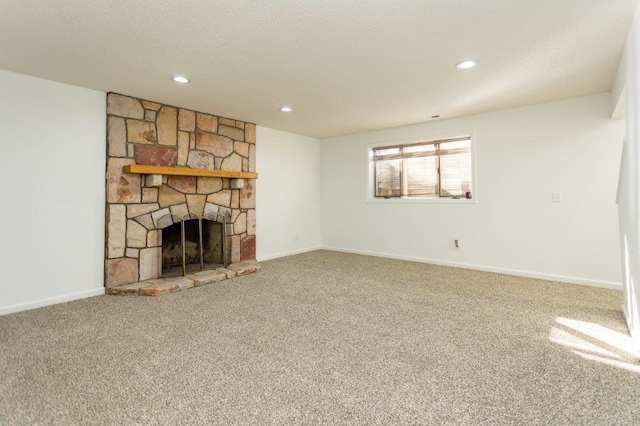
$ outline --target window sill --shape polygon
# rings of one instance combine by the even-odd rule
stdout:
[[[400,198],[396,197],[392,198],[376,198],[368,197],[367,200],[368,203],[423,203],[446,204],[476,204],[477,200],[474,198],[470,199],[462,198],[458,199],[446,198]]]

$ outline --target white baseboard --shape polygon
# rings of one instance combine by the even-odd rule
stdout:
[[[558,275],[526,271],[504,268],[479,265],[425,258],[397,255],[393,254],[349,249],[337,247],[323,246],[322,249],[326,250],[364,255],[402,260],[468,269],[532,278],[574,284],[617,290],[622,290],[622,284],[614,282],[594,280],[583,278]]]
[[[361,250],[348,249],[339,247],[325,246],[314,246],[301,249],[264,256],[259,256],[257,261],[264,261],[319,250],[325,250],[357,254],[370,256],[403,260],[469,269],[532,278],[596,287],[618,290],[622,290],[622,283],[603,281],[526,271],[456,262],[438,260],[436,259],[422,258]],[[4,307],[0,307],[0,315],[4,315],[51,305],[105,294],[105,289],[101,287],[94,289],[48,298]],[[628,313],[624,312],[625,317],[629,322]]]
[[[4,307],[0,307],[0,315],[4,315],[13,313],[37,308],[55,304],[67,302],[71,301],[105,294],[105,287],[98,288],[59,296],[18,304],[12,305]]]
[[[264,256],[258,256],[257,260],[260,262],[283,257],[299,254],[305,253],[309,252],[323,249],[323,246],[312,246],[314,247],[309,247],[301,249],[285,252]]]

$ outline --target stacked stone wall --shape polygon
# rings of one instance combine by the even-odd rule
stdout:
[[[255,180],[246,178],[241,186],[231,179],[206,177],[141,175],[123,173],[123,166],[133,164],[163,166],[176,166],[212,170],[255,172],[256,154],[256,128],[254,124],[112,93],[107,95],[107,120],[106,221],[105,284],[107,288],[156,278],[160,275],[162,226],[161,218],[171,215],[175,218],[225,215],[228,221],[227,232],[228,262],[254,260],[256,243]]]

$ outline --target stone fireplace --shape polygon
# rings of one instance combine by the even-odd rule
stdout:
[[[256,232],[255,198],[256,128],[254,124],[116,94],[110,92],[107,97],[107,137],[105,287],[109,293],[123,293],[109,289],[139,289],[167,283],[161,280],[168,275],[184,276],[183,264],[188,264],[187,272],[217,270],[216,277],[230,277],[256,268],[246,266],[255,264]]]

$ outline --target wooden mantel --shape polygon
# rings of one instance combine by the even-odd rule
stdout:
[[[163,166],[141,165],[134,164],[123,166],[123,172],[131,174],[160,175],[185,176],[210,177],[240,179],[258,179],[258,174],[254,172],[247,172],[231,171],[217,170],[199,169],[184,167],[171,167]]]

